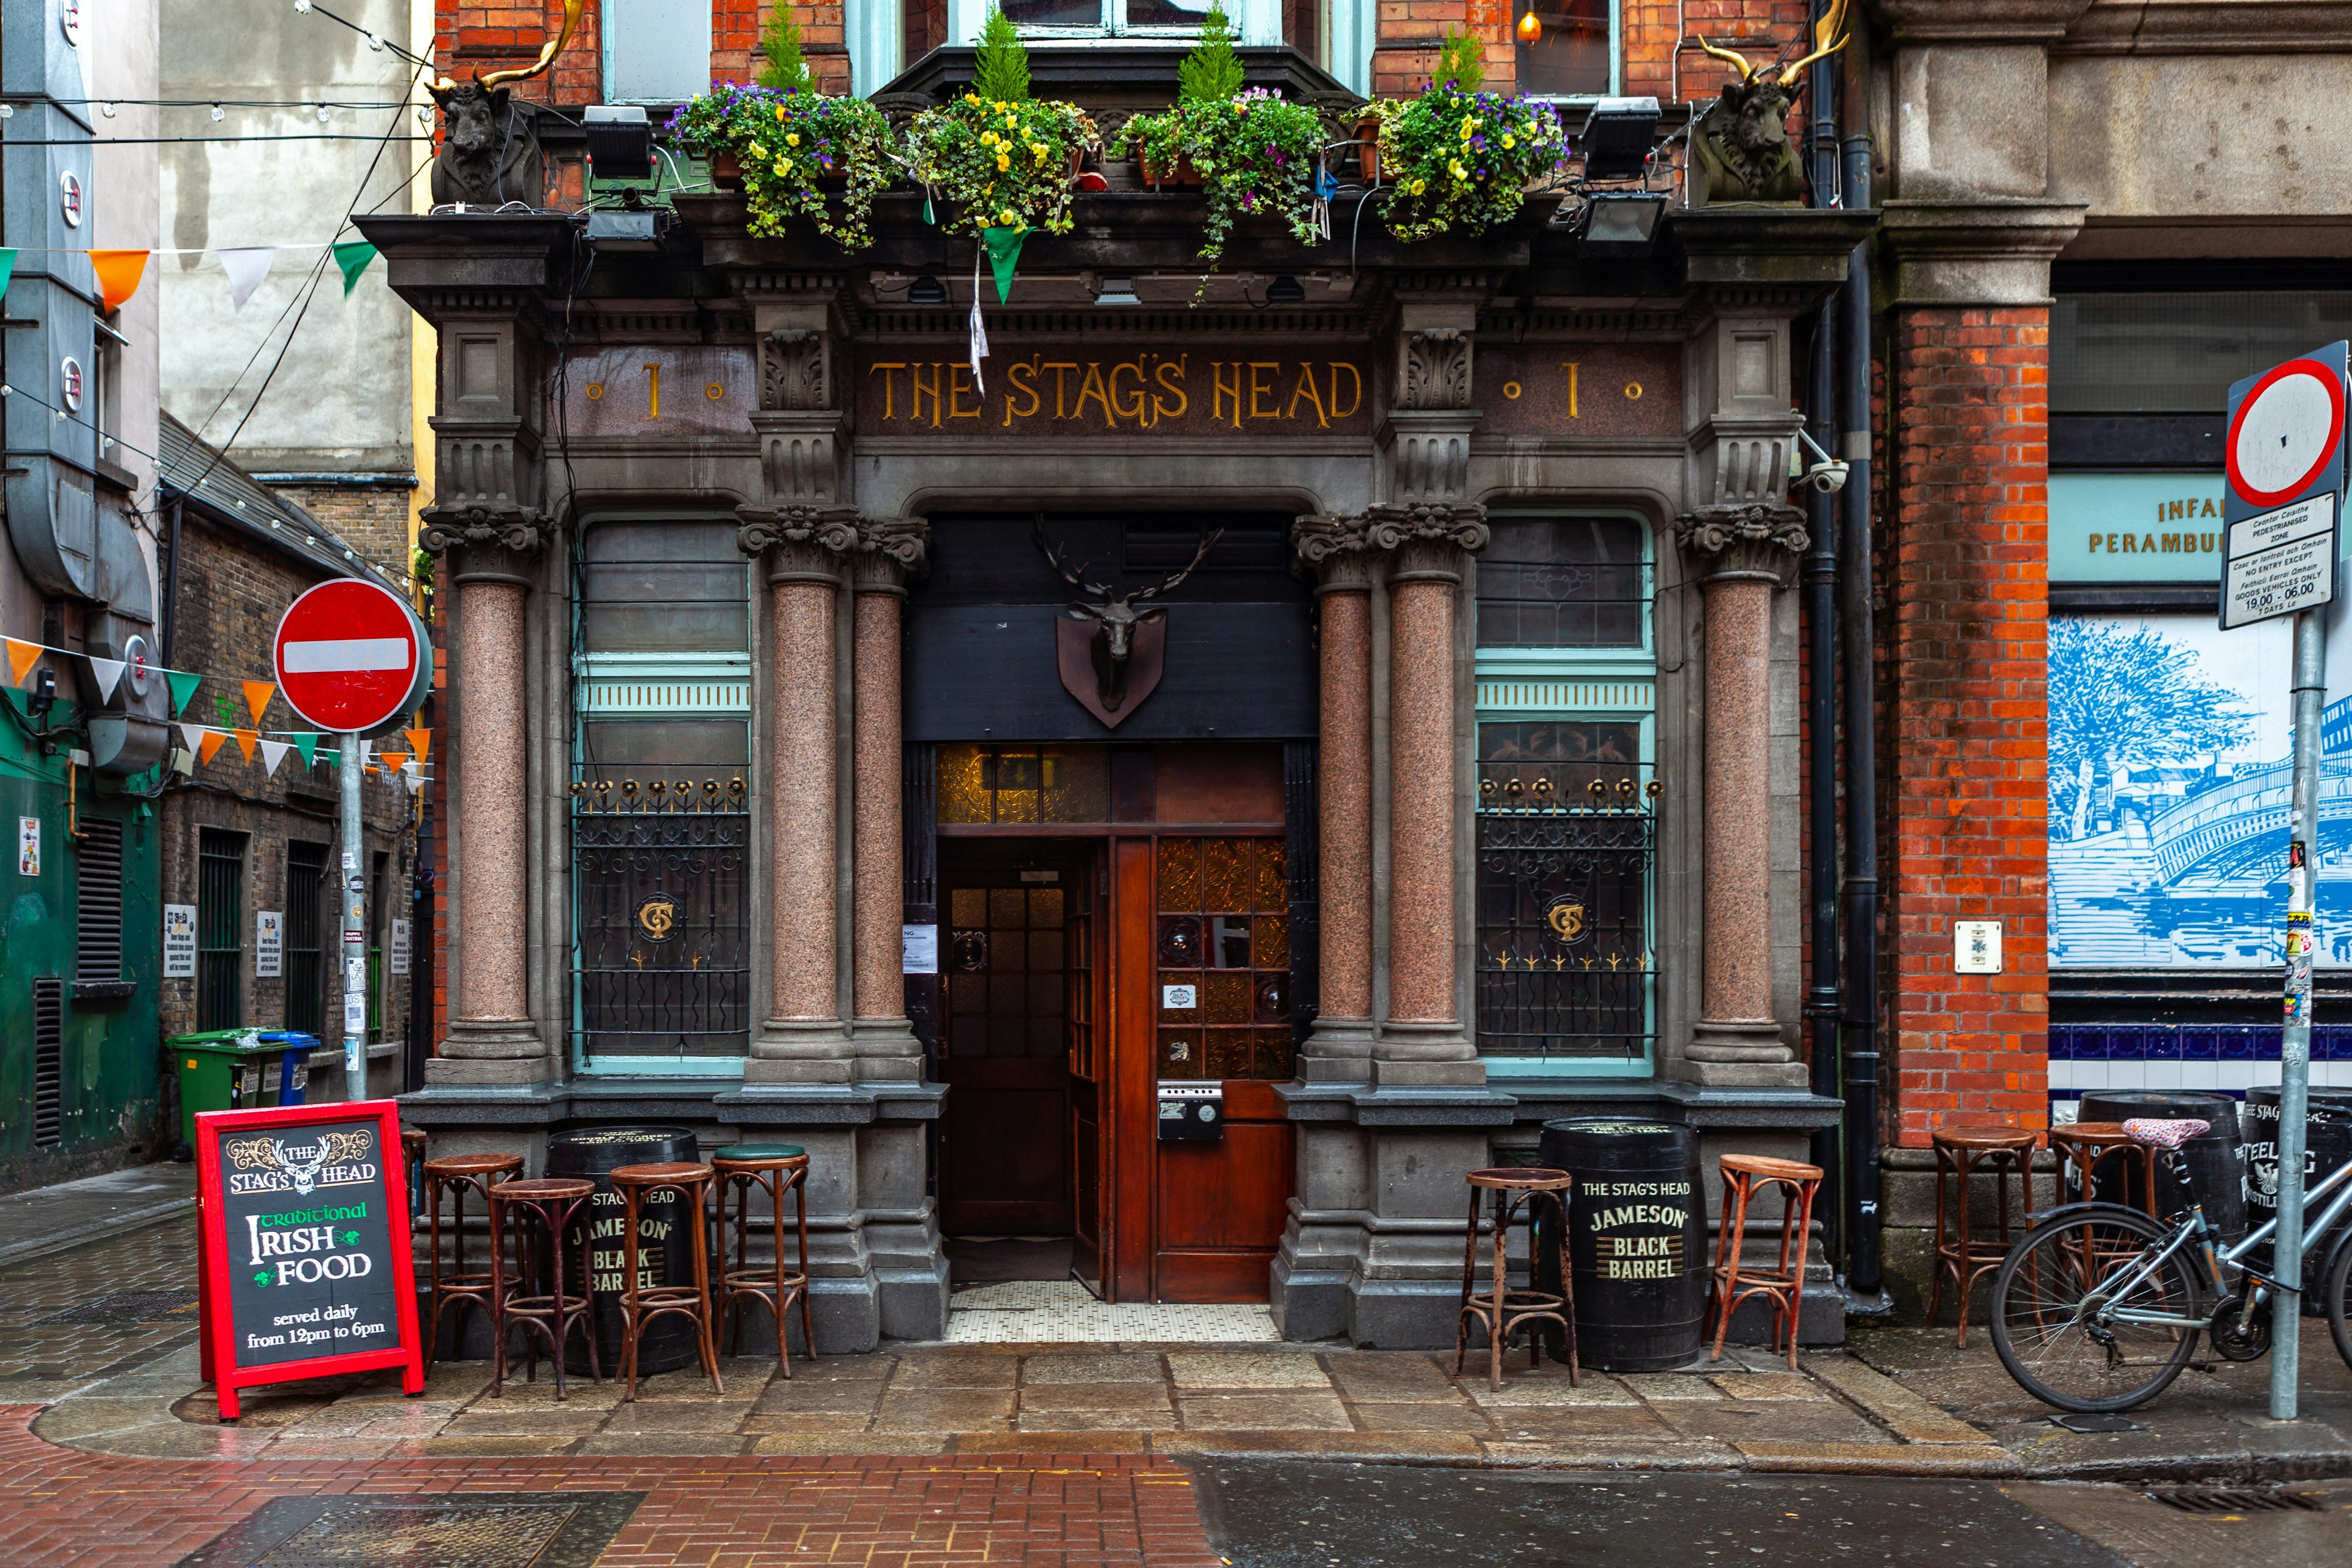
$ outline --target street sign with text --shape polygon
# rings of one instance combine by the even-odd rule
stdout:
[[[2339,342],[2231,385],[2225,455],[2227,476],[2221,623],[2225,629],[2330,605],[2336,597],[2340,502],[2346,470],[2347,344]]]

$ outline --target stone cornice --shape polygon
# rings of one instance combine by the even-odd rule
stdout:
[[[2061,38],[2093,0],[1869,0],[1870,14],[1900,43],[1939,41],[1987,43],[2027,43]]]
[[[1879,218],[1873,211],[1727,205],[1669,211],[1662,224],[1665,244],[1680,256],[1686,279],[1693,285],[1763,287],[1810,289],[1815,298],[1843,281],[1853,247],[1868,237]]]
[[[2088,207],[2084,204],[2053,203],[2035,198],[1988,198],[1969,202],[1888,201],[1883,208],[1880,234],[1895,274],[1894,305],[2031,305],[2047,303],[2049,265],[2080,231]]]
[[[2352,8],[2336,0],[2095,0],[2051,49],[2053,56],[2128,55],[2293,54],[2352,52]]]

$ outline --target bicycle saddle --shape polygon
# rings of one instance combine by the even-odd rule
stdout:
[[[2136,1143],[2175,1151],[2209,1130],[2211,1123],[2202,1120],[2188,1119],[2179,1120],[2137,1118],[2126,1120],[2122,1124],[2125,1134]]]

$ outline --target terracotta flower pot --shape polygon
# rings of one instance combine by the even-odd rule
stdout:
[[[1367,115],[1359,121],[1354,127],[1353,136],[1358,147],[1358,155],[1361,175],[1367,185],[1375,183],[1379,177],[1379,157],[1378,136],[1381,122],[1377,117]]]
[[[742,171],[739,157],[730,152],[715,153],[709,161],[709,168],[714,184],[720,191],[740,191],[742,187]]]
[[[1147,187],[1162,188],[1185,188],[1201,186],[1204,181],[1187,160],[1180,155],[1170,169],[1162,171],[1155,167],[1139,148],[1135,155],[1140,180]]]

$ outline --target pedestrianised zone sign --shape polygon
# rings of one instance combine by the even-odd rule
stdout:
[[[2340,342],[2231,385],[2226,448],[2225,537],[2220,624],[2226,629],[2327,605],[2335,599],[2341,500],[2346,471],[2347,343]]]

